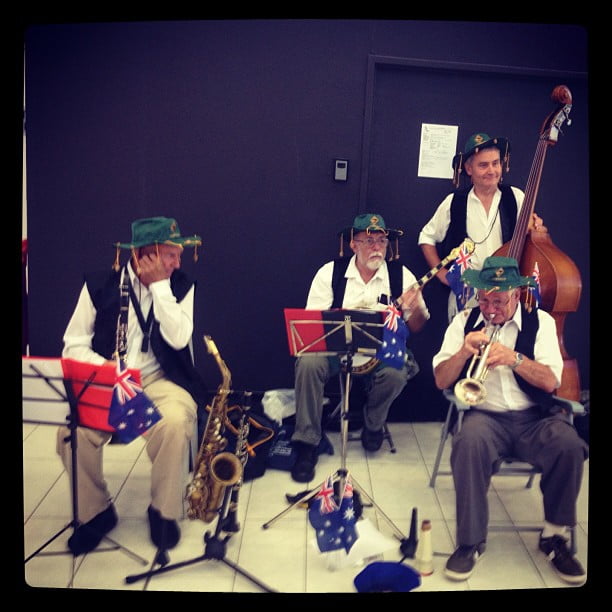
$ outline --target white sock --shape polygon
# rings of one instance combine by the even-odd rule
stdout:
[[[551,537],[555,535],[559,535],[563,537],[567,537],[567,531],[568,531],[566,526],[561,526],[557,525],[544,521],[544,525],[542,533],[542,538],[547,538]]]

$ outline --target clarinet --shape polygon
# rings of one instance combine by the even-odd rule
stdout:
[[[248,413],[251,407],[252,392],[246,390],[243,395],[243,402],[236,443],[235,454],[242,466],[241,475],[237,482],[233,484],[229,498],[229,506],[226,512],[223,513],[221,523],[221,530],[230,533],[237,533],[240,529],[240,525],[237,519],[238,506],[240,490],[244,480],[244,472],[248,458],[248,436],[250,428]]]

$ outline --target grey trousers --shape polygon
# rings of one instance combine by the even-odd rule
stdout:
[[[544,517],[547,522],[562,526],[574,526],[576,522],[576,502],[582,482],[584,462],[588,457],[588,446],[579,436],[567,416],[559,414],[541,419],[540,408],[531,408],[524,411],[515,411],[501,414],[472,409],[465,414],[461,430],[453,435],[450,459],[456,495],[456,508],[457,524],[456,533],[457,545],[474,545],[487,540],[489,513],[486,494],[499,457],[512,456],[537,466],[541,469],[540,489],[543,495]]]
[[[165,519],[176,520],[183,516],[183,499],[185,495],[185,462],[196,421],[196,403],[187,391],[168,380],[153,374],[148,380],[145,376],[142,382],[145,393],[156,405],[163,418],[143,435],[147,439],[146,450],[151,462],[151,503]],[[104,476],[103,463],[103,449],[111,437],[110,433],[81,427],[76,428],[77,443],[77,487],[79,520],[86,523],[109,506],[112,498]],[[71,446],[69,440],[70,430],[62,425],[57,431],[57,451],[67,472],[71,476]]]
[[[329,379],[340,372],[339,359],[316,355],[303,355],[295,361],[296,426],[291,440],[318,446],[322,436],[322,421],[324,388]],[[368,430],[376,431],[381,430],[386,421],[391,405],[404,388],[408,379],[408,371],[405,365],[402,369],[379,366],[374,372],[360,377],[365,379],[367,399],[364,409],[364,423]]]

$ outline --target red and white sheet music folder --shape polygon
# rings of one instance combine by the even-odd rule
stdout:
[[[101,366],[66,358],[24,357],[22,363],[23,420],[27,422],[66,424],[70,409],[69,403],[63,381],[71,381],[74,397],[78,399],[77,407],[79,426],[111,432],[116,429],[108,424],[108,416],[113,390],[116,380],[116,365],[110,364]],[[140,371],[136,369],[129,369],[130,373],[137,384],[141,382]]]
[[[381,343],[384,312],[369,310],[349,310],[345,309],[315,310],[292,308],[284,308],[286,330],[289,346],[289,351],[292,356],[299,356],[305,353],[318,353],[332,355],[336,355],[346,350],[345,326],[344,322],[345,316],[349,315],[352,323],[351,330],[353,343],[356,354],[375,355]]]

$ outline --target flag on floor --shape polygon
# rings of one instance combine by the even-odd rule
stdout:
[[[383,329],[382,344],[378,349],[375,357],[388,365],[400,370],[405,363],[406,355],[406,345],[409,333],[408,328],[402,317],[401,312],[395,305],[389,304],[383,312],[386,313]]]
[[[465,285],[462,281],[461,277],[465,270],[472,268],[471,259],[472,253],[463,242],[457,257],[447,272],[447,280],[451,289],[455,295],[458,311],[462,310],[467,302],[474,293],[474,289]]]
[[[310,524],[315,528],[318,547],[321,552],[327,552],[344,548],[344,544],[341,534],[341,520],[339,508],[334,498],[334,488],[332,476],[329,476],[321,486],[319,491],[311,503],[309,509],[308,515]]]
[[[109,425],[113,426],[120,441],[124,443],[129,443],[145,432],[162,418],[155,404],[147,397],[142,388],[134,379],[122,360],[117,360],[116,380],[113,389],[108,419]]]

